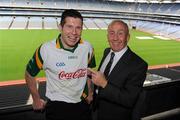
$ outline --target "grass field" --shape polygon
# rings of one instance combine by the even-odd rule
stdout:
[[[24,79],[24,73],[26,65],[29,60],[32,56],[35,50],[39,45],[45,41],[48,41],[58,36],[58,31],[56,30],[0,30],[0,81],[2,81]],[[179,42],[172,40],[164,40],[155,38],[151,40],[140,40],[135,37],[140,36],[147,36],[154,37],[150,34],[149,34],[133,30],[131,32],[131,38],[129,42],[129,44],[130,48],[147,61],[149,65],[167,64],[180,62],[180,42]],[[95,49],[95,52],[97,65],[99,65],[100,59],[101,59],[104,48],[108,46],[107,40],[106,37],[106,30],[84,30],[83,33],[83,38],[91,42]],[[39,76],[43,76],[43,73],[40,73]]]

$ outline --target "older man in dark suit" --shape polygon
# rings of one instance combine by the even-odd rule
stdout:
[[[104,52],[104,54],[100,64],[99,71],[97,71],[90,69],[89,70],[91,73],[92,77],[92,81],[95,85],[94,96],[95,96],[94,103],[94,107],[97,111],[97,116],[98,120],[131,120],[132,118],[132,111],[138,97],[142,89],[144,81],[145,81],[147,69],[148,66],[146,62],[132,51],[131,50],[127,45],[129,38],[130,38],[129,31],[128,27],[126,23],[120,20],[113,20],[108,27],[108,35],[107,35],[110,48],[106,48]]]

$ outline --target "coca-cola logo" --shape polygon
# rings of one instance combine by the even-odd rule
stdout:
[[[59,79],[61,80],[70,79],[74,79],[82,77],[85,77],[86,73],[86,69],[78,69],[78,70],[74,72],[66,73],[65,71],[61,71],[59,74]]]

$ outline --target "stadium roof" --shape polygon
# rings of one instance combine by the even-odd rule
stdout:
[[[180,1],[178,0],[108,0],[106,1],[111,1],[124,2],[141,2],[148,3],[146,2],[151,3],[180,3]]]

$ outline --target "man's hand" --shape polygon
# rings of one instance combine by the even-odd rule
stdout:
[[[44,110],[46,105],[46,101],[45,101],[42,99],[37,99],[39,100],[34,100],[32,106],[33,106],[33,110],[36,111],[43,111]]]
[[[104,74],[99,71],[96,71],[90,68],[86,69],[91,73],[92,79],[92,81],[94,84],[103,88],[105,88],[105,87],[107,84],[107,80],[105,78]]]
[[[86,99],[85,99],[88,104],[90,104],[92,102],[93,98],[93,92],[89,93],[89,94]]]

